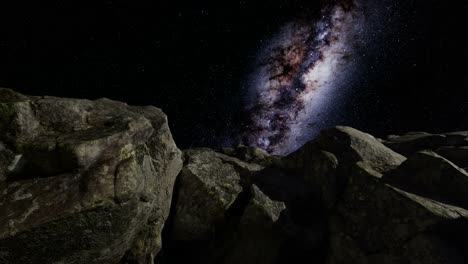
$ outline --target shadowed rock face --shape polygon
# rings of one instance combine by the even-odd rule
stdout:
[[[464,168],[468,167],[468,146],[458,147],[446,146],[440,148],[436,150],[437,153],[442,156],[454,163],[458,166]]]
[[[152,107],[133,107],[126,104],[105,99],[95,101],[46,97],[27,97],[2,88],[0,94],[0,146],[0,263],[116,263],[124,258],[150,264],[161,247],[160,234],[169,212],[173,183],[182,166],[181,154],[172,139],[165,116],[159,109]]]
[[[468,174],[465,170],[461,169],[448,160],[431,151],[422,151],[414,154],[400,166],[385,176],[387,181],[394,185],[425,197],[455,205],[468,209],[468,196],[466,192],[468,188]]]
[[[240,183],[240,175],[236,171],[233,165],[224,163],[214,151],[193,150],[186,153],[186,163],[179,178],[178,194],[173,228],[173,236],[175,240],[208,240],[213,234],[215,226],[225,220],[225,212],[234,202],[242,190]]]
[[[410,132],[406,134],[402,135],[389,135],[386,139],[382,141],[385,145],[395,151],[404,155],[408,156],[416,152],[424,150],[432,150],[434,151],[441,148],[452,147],[459,147],[468,146],[468,131],[460,131],[456,132],[452,132],[439,134],[432,134],[424,132]]]
[[[467,224],[468,210],[445,204],[410,193],[387,184],[374,172],[361,163],[357,163],[349,175],[349,180],[340,200],[331,214],[329,222],[330,251],[328,255],[328,263],[463,263],[465,245],[459,241],[463,235],[454,236],[452,240],[448,240],[440,233],[440,229],[449,230],[451,224],[462,223],[463,227],[460,231],[466,230]],[[414,256],[421,256],[415,260]]]
[[[6,89],[0,89],[0,263],[234,263],[255,264],[301,263],[306,259],[313,263],[393,263],[436,264],[465,263],[468,258],[468,173],[460,167],[468,167],[466,151],[468,132],[455,132],[436,135],[420,132],[379,140],[368,134],[349,127],[337,127],[322,131],[318,137],[286,157],[273,156],[258,148],[242,146],[217,151],[209,149],[178,150],[172,139],[165,115],[157,108],[132,106],[105,99],[94,101],[62,98],[25,96]]]

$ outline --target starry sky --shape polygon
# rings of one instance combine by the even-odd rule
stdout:
[[[468,1],[416,0],[348,0],[190,1],[155,2],[157,1],[95,1],[87,7],[76,7],[69,1],[55,1],[49,5],[1,8],[0,25],[0,86],[12,88],[27,94],[75,97],[95,99],[105,97],[138,105],[154,105],[163,109],[169,117],[171,129],[179,147],[184,148],[203,146],[214,147],[233,145],[241,143],[260,146],[278,154],[286,154],[312,138],[323,128],[335,125],[349,125],[379,136],[418,130],[433,132],[468,129],[468,88],[466,27],[468,23]]]

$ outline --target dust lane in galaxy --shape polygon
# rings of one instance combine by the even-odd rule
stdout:
[[[326,113],[333,104],[338,104],[335,94],[340,92],[342,80],[348,78],[352,69],[356,67],[353,57],[353,42],[359,39],[364,22],[364,17],[357,2],[339,1],[325,7],[322,11],[321,18],[309,21],[292,21],[279,30],[279,32],[259,53],[255,68],[249,80],[249,90],[246,100],[246,108],[250,115],[250,122],[244,134],[244,143],[261,147],[275,154],[286,154],[295,150],[321,128],[319,124],[326,118]]]

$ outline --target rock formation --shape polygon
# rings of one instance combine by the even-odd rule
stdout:
[[[26,96],[7,89],[0,89],[0,263],[246,263],[302,263],[305,259],[312,263],[466,263],[468,258],[468,173],[464,168],[468,167],[468,132],[434,134],[415,132],[400,136],[392,135],[383,140],[349,127],[330,128],[295,152],[285,157],[274,156],[259,148],[242,146],[220,150],[204,149],[179,150],[173,141],[165,115],[155,107],[137,107],[106,99],[94,101],[62,98]]]
[[[166,117],[159,109],[152,107],[135,107],[106,99],[94,101],[48,97],[27,97],[2,88],[0,92],[0,158],[0,259],[0,263],[117,263],[123,259],[150,264],[161,248],[161,231],[168,216],[174,182],[182,166],[181,152],[177,149],[169,130]]]

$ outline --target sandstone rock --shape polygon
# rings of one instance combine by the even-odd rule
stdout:
[[[0,140],[1,144],[0,155],[0,263],[118,263],[126,252],[126,258],[137,263],[150,263],[161,247],[160,238],[162,228],[169,212],[173,185],[182,164],[180,152],[175,145],[169,130],[166,117],[159,109],[152,107],[130,107],[123,103],[102,99],[95,101],[49,97],[27,97],[9,90],[0,89]],[[152,229],[153,233],[146,233],[146,229]]]
[[[468,176],[467,172],[459,168],[453,163],[431,151],[421,151],[412,156],[399,167],[393,171],[385,175],[385,179],[393,185],[410,192],[439,201],[465,208],[468,208],[468,198],[467,194],[468,186]]]
[[[440,155],[454,163],[458,166],[461,167],[468,167],[468,147],[443,147],[436,150],[436,152]]]

